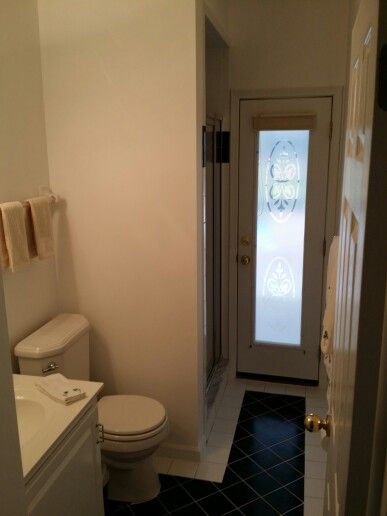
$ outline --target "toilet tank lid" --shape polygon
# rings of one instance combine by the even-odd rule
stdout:
[[[85,317],[79,314],[70,314],[64,313],[56,316],[47,323],[18,343],[15,348],[14,352],[16,356],[24,358],[33,358],[38,359],[53,356],[61,353],[72,345],[75,339],[81,336],[88,331],[90,327],[89,323]]]

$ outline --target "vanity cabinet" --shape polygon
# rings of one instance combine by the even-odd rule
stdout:
[[[100,449],[97,443],[99,439],[97,406],[95,398],[87,411],[77,419],[73,423],[54,447],[48,451],[40,468],[35,472],[26,485],[27,511],[30,516],[104,516]]]

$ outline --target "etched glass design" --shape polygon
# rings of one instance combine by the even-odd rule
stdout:
[[[256,238],[255,338],[256,343],[284,344],[299,346],[301,342],[302,291],[306,193],[309,137],[309,130],[286,130],[282,131],[259,131],[258,136],[258,172]]]

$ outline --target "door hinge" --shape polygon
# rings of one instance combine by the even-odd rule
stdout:
[[[324,258],[326,254],[326,240],[324,236],[322,247],[322,252]]]

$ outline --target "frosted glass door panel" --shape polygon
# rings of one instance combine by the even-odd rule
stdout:
[[[258,167],[256,238],[255,330],[255,343],[283,344],[297,346],[301,345],[301,327],[305,210],[308,158],[309,130],[285,130],[281,131],[259,131],[258,136]]]

